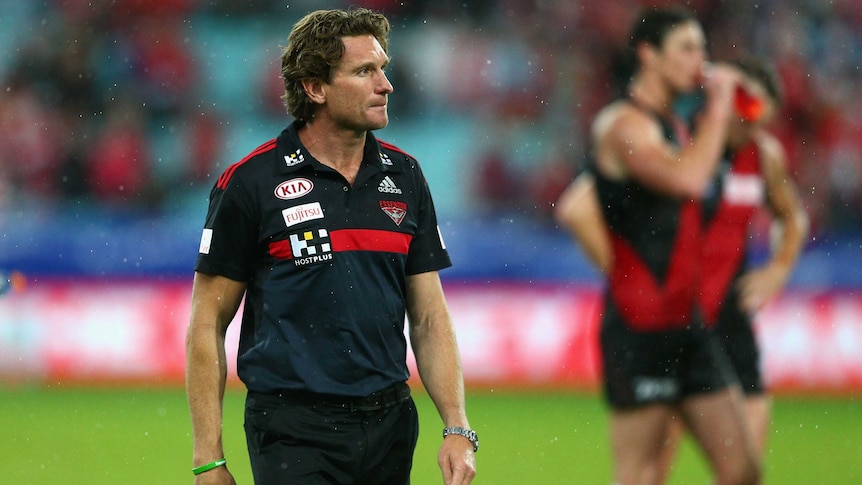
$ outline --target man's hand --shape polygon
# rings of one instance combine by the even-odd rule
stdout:
[[[470,484],[475,476],[476,472],[475,456],[472,443],[467,439],[462,436],[456,435],[448,435],[443,441],[438,456],[438,463],[441,469],[445,485],[465,485]]]
[[[788,267],[779,263],[770,263],[749,272],[742,277],[738,284],[738,288],[740,296],[740,303],[741,309],[749,313],[754,313],[781,291],[789,277],[790,271]]]

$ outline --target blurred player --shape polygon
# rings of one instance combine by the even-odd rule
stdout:
[[[781,92],[776,74],[765,63],[753,58],[746,58],[732,63],[744,73],[741,89],[737,96],[737,113],[728,132],[727,151],[710,198],[704,203],[705,227],[701,295],[706,325],[714,330],[725,353],[729,356],[744,392],[746,420],[761,460],[765,451],[770,411],[770,400],[765,392],[758,347],[752,325],[753,314],[783,289],[804,247],[808,231],[808,218],[786,166],[786,155],[779,141],[763,127],[772,121],[781,103]],[[770,260],[756,268],[747,268],[747,245],[750,219],[764,204],[772,216],[774,240]],[[682,426],[670,432],[671,437],[680,436]]]
[[[704,81],[706,104],[690,142],[671,108],[676,97],[697,88],[705,57],[704,36],[698,21],[687,11],[678,9],[650,9],[633,25],[630,45],[637,63],[626,98],[612,103],[599,113],[593,125],[594,166],[590,176],[579,177],[560,199],[556,217],[585,245],[588,255],[608,277],[602,318],[601,341],[606,397],[612,410],[610,423],[616,482],[623,485],[660,483],[663,477],[659,466],[669,421],[682,415],[709,461],[718,484],[750,484],[759,482],[759,465],[746,431],[737,381],[713,337],[703,326],[698,290],[702,237],[700,200],[706,196],[720,160],[732,109],[732,95],[739,79],[738,70],[725,66],[713,66]]]

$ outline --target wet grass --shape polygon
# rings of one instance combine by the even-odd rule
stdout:
[[[191,484],[191,435],[186,401],[182,389],[54,388],[16,386],[0,390],[0,484]],[[606,411],[599,397],[591,393],[487,391],[470,391],[467,405],[472,426],[479,432],[482,448],[477,456],[479,472],[476,484],[611,484]],[[835,484],[862,483],[862,400],[858,397],[824,398],[776,397],[769,455],[765,464],[767,484]],[[428,396],[420,391],[414,393],[420,411],[422,430],[414,465],[413,484],[442,484],[435,460],[442,426]],[[225,403],[224,439],[228,463],[240,484],[251,484],[242,425],[243,391],[229,388]],[[669,483],[702,485],[709,482],[708,469],[690,442],[684,444]]]

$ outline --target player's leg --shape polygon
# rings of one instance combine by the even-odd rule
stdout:
[[[763,393],[746,395],[744,404],[746,420],[754,448],[757,454],[758,460],[762,461],[765,455],[767,446],[771,411],[771,399],[769,395]]]
[[[718,344],[729,360],[741,386],[745,402],[745,415],[751,440],[755,447],[760,462],[764,456],[768,432],[771,407],[771,400],[764,385],[761,366],[760,351],[751,316],[741,310],[738,301],[738,295],[735,291],[730,293],[729,299],[722,308],[714,329]]]
[[[677,413],[673,413],[668,421],[661,451],[656,467],[658,476],[657,483],[665,483],[670,476],[679,447],[685,433],[685,424],[682,416]]]
[[[610,434],[614,467],[615,482],[622,485],[655,485],[660,484],[657,465],[662,450],[668,423],[674,408],[665,404],[651,404],[645,406],[612,410],[610,420]]]
[[[734,386],[719,391],[694,395],[685,399],[681,405],[682,413],[693,436],[701,447],[715,473],[717,485],[750,485],[760,483],[760,468],[745,420],[742,397],[738,387]]]

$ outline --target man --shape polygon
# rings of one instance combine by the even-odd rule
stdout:
[[[224,335],[245,294],[237,369],[248,390],[245,427],[253,474],[257,484],[320,483],[407,484],[418,434],[418,417],[407,386],[406,341],[403,329],[406,314],[419,374],[445,425],[438,461],[446,484],[469,484],[474,476],[478,441],[467,420],[459,351],[437,271],[451,264],[439,234],[432,198],[417,161],[397,148],[376,139],[370,131],[387,126],[387,96],[394,90],[386,76],[389,23],[383,15],[366,9],[315,11],[295,24],[282,55],[286,106],[296,120],[275,139],[267,142],[224,172],[213,189],[194,279],[191,320],[187,338],[187,390],[193,424],[195,484],[235,483],[226,466],[221,442],[222,404],[226,373]]]
[[[752,315],[783,289],[804,247],[808,231],[808,218],[786,166],[786,155],[779,141],[764,129],[764,125],[773,120],[782,99],[776,74],[765,64],[753,58],[746,58],[732,63],[744,73],[739,99],[740,104],[750,97],[755,109],[735,117],[728,133],[727,151],[710,197],[705,205],[706,230],[703,249],[702,305],[707,326],[714,330],[724,351],[729,357],[740,380],[745,397],[746,420],[757,451],[761,457],[765,451],[771,402],[765,391],[761,373],[759,352],[752,324]],[[747,247],[749,222],[757,210],[765,204],[774,221],[774,232],[778,237],[767,262],[756,268],[747,268]]]
[[[681,94],[694,90],[701,78],[705,55],[703,31],[691,13],[677,9],[650,9],[633,26],[630,45],[637,64],[625,99],[611,103],[598,114],[593,125],[594,165],[591,176],[578,178],[560,199],[556,218],[586,245],[587,253],[606,275],[608,282],[602,318],[601,341],[606,397],[612,410],[610,424],[616,483],[628,485],[660,483],[662,476],[658,464],[668,422],[678,415],[686,421],[712,467],[717,484],[749,484],[759,482],[759,468],[739,409],[741,399],[736,381],[713,336],[704,329],[697,289],[702,239],[700,223],[700,200],[705,196],[721,156],[731,110],[731,96],[740,74],[727,66],[713,66],[705,75],[706,105],[689,143],[680,123],[673,114],[673,101]],[[590,210],[574,210],[586,201]]]

